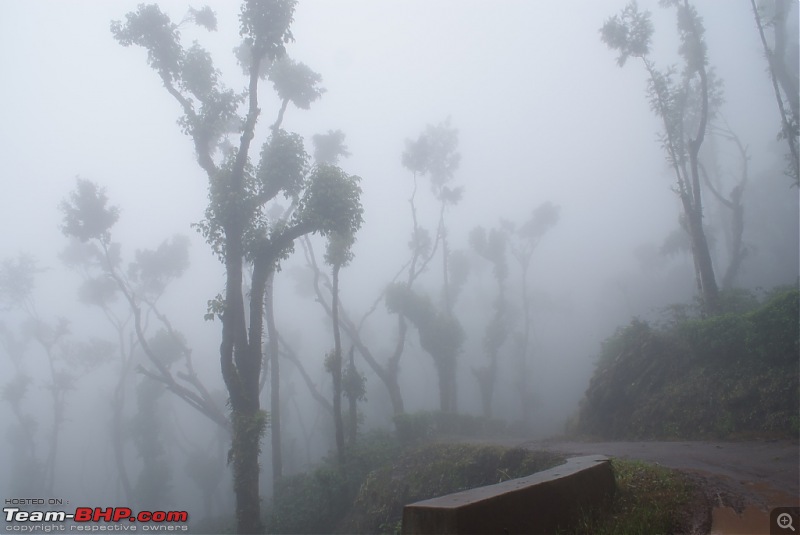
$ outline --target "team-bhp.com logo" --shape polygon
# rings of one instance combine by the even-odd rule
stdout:
[[[124,507],[93,508],[87,507],[77,507],[74,512],[58,511],[43,511],[39,510],[27,511],[22,510],[18,507],[3,507],[4,516],[7,523],[23,524],[34,523],[61,523],[69,521],[74,522],[69,527],[71,531],[102,531],[114,529],[110,526],[99,526],[100,522],[121,524],[130,523],[153,523],[140,526],[142,530],[159,531],[166,531],[187,530],[186,526],[175,526],[170,524],[179,523],[184,523],[188,521],[188,513],[184,511],[142,511],[135,514],[130,508]],[[134,526],[122,527],[118,528],[136,530]],[[61,526],[57,531],[66,531],[66,526]],[[23,529],[15,530],[10,531],[30,531]]]

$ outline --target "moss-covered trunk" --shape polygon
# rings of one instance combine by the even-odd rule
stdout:
[[[234,490],[236,501],[237,533],[244,534],[251,534],[263,532],[260,515],[259,480],[260,467],[258,461],[260,450],[260,441],[267,424],[267,417],[265,412],[255,408],[255,410],[233,410],[233,444],[229,459],[233,462],[234,482]]]

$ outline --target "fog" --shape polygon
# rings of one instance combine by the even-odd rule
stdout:
[[[487,364],[483,340],[497,290],[491,266],[469,243],[474,227],[497,228],[503,219],[521,227],[544,202],[558,207],[558,221],[542,235],[532,255],[527,279],[531,305],[530,349],[525,380],[533,401],[524,415],[516,391],[512,334],[522,332],[521,272],[512,257],[508,259],[509,340],[499,350],[493,416],[517,423],[529,438],[560,434],[586,390],[602,340],[635,317],[658,321],[667,305],[690,302],[697,296],[692,257],[688,252],[662,253],[664,241],[680,228],[681,204],[659,138],[663,122],[649,109],[646,70],[634,57],[621,69],[599,35],[601,25],[625,6],[626,1],[345,1],[299,0],[287,53],[321,75],[325,94],[306,111],[290,105],[281,127],[301,135],[310,154],[313,135],[341,129],[350,156],[338,163],[347,173],[361,177],[363,221],[340,281],[342,308],[356,323],[375,305],[360,334],[382,364],[397,344],[397,319],[381,300],[382,292],[410,258],[412,174],[400,161],[407,142],[418,139],[428,125],[447,124],[458,132],[459,165],[449,185],[464,188],[460,202],[445,209],[449,252],[463,251],[471,269],[452,309],[466,335],[457,360],[458,411],[481,415],[481,395],[473,370]],[[229,435],[169,391],[156,396],[150,417],[136,392],[150,381],[135,369],[149,363],[136,349],[126,384],[120,388],[119,342],[136,345],[130,320],[120,336],[100,309],[79,302],[82,272],[66,267],[59,255],[71,243],[62,231],[62,203],[76,189],[76,176],[97,183],[120,214],[110,238],[120,244],[123,266],[176,234],[189,238],[189,267],[166,288],[157,305],[190,347],[197,376],[223,407],[227,396],[220,372],[221,321],[204,321],[208,302],[225,289],[225,269],[191,225],[203,219],[208,199],[208,178],[197,164],[192,141],[176,123],[182,110],[147,64],[143,48],[119,46],[108,29],[112,20],[122,20],[139,2],[5,1],[0,22],[0,64],[5,74],[0,98],[2,170],[2,256],[8,267],[23,254],[36,261],[35,285],[26,304],[0,302],[0,367],[5,399],[0,405],[0,498],[62,498],[74,506],[101,506],[125,501],[112,441],[114,390],[122,388],[125,469],[134,486],[144,467],[132,421],[144,413],[159,438],[170,480],[166,494],[153,508],[188,509],[191,518],[233,513],[231,476],[225,462]],[[744,241],[749,249],[735,286],[754,290],[798,282],[798,190],[784,173],[786,142],[777,138],[781,120],[749,1],[694,3],[705,24],[709,63],[725,87],[720,116],[748,149]],[[278,331],[295,351],[319,391],[329,400],[334,394],[323,360],[334,344],[330,320],[313,293],[311,274],[300,241],[275,277],[275,319]],[[333,422],[311,395],[295,365],[282,358],[284,473],[300,472],[334,448]],[[8,340],[24,340],[31,316],[53,327],[64,317],[70,329],[52,349],[55,366],[72,374],[72,386],[57,403],[64,410],[53,473],[45,484],[20,485],[20,414],[30,421],[31,458],[45,464],[54,425],[50,362],[42,345],[31,339],[16,355]],[[184,45],[196,40],[210,51],[226,86],[241,92],[248,84],[231,50],[239,44],[238,5],[220,1],[210,4],[218,19],[218,31],[210,33],[189,23],[180,27]],[[407,413],[440,408],[436,367],[410,324],[398,377]],[[654,36],[651,58],[660,67],[680,63],[674,11],[644,0],[639,7],[652,11]],[[384,385],[357,351],[354,362],[367,379],[362,428],[392,428],[392,406]],[[704,191],[705,216],[719,280],[728,264],[725,207]],[[741,164],[735,145],[718,136],[704,145],[709,160],[713,144],[726,193],[734,186]],[[435,237],[440,208],[427,176],[419,175],[415,203],[418,223]],[[261,82],[259,97],[261,116],[251,155],[255,158],[281,105],[269,82]],[[90,339],[103,339],[117,349],[103,362],[88,368],[68,359]],[[443,281],[440,251],[417,280],[414,290],[440,302]],[[269,430],[262,451],[262,494],[270,495]],[[31,379],[17,405],[9,401],[9,387],[23,375]],[[202,495],[197,466],[207,468],[218,485]],[[169,1],[160,8],[178,22],[189,5]],[[325,240],[315,235],[311,240],[322,270]],[[119,297],[111,307],[123,321],[130,312]],[[148,337],[158,331],[158,320],[149,315]],[[262,407],[269,411],[269,383],[262,392]]]

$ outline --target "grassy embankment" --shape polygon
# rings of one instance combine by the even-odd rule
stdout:
[[[800,297],[797,289],[776,290],[759,304],[749,294],[741,294],[734,304],[727,304],[731,312],[708,318],[677,317],[665,325],[658,327],[636,320],[607,340],[572,431],[585,436],[607,439],[717,439],[797,437],[800,427],[798,408],[800,404],[800,361],[798,357],[799,309]]]
[[[269,532],[290,533],[381,533],[394,534],[400,532],[403,505],[421,500],[528,475],[561,464],[565,459],[554,453],[486,445],[429,442],[396,450],[392,458],[362,478],[344,477],[330,464],[325,463],[315,471],[288,479],[282,495],[269,509]],[[610,509],[588,511],[575,520],[574,532],[590,534],[663,533],[682,532],[691,519],[690,511],[698,492],[691,482],[677,471],[638,462],[614,460],[613,465],[618,486]],[[347,480],[356,485],[348,489]],[[384,440],[376,435],[373,440]]]
[[[616,493],[610,510],[588,511],[579,519],[577,527],[571,533],[593,535],[638,535],[652,533],[691,533],[697,528],[706,529],[710,528],[710,509],[704,504],[705,500],[699,488],[686,476],[678,471],[637,461],[626,461],[615,459],[612,463],[616,481]]]

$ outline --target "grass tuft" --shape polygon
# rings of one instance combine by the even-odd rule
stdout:
[[[600,535],[639,535],[647,533],[674,533],[682,531],[681,523],[691,504],[695,488],[689,479],[678,471],[637,461],[615,459],[611,462],[615,473],[617,489],[611,510],[602,511],[591,511],[584,514],[578,523],[574,533]]]

